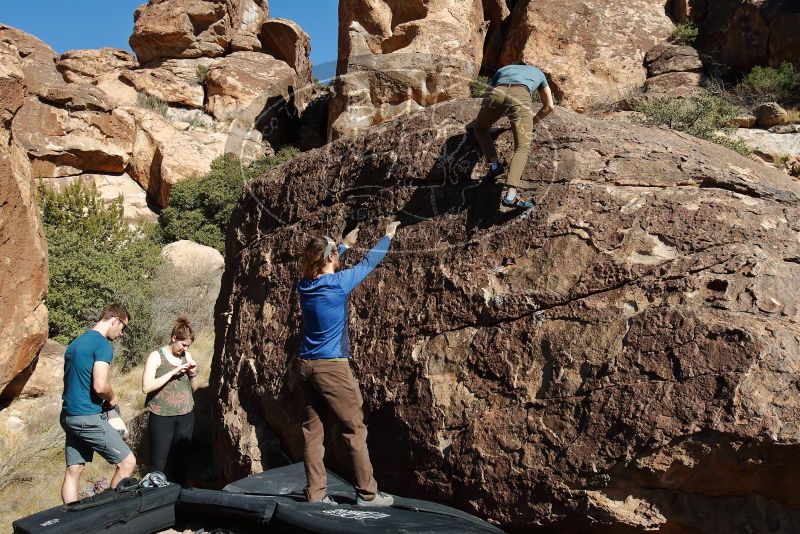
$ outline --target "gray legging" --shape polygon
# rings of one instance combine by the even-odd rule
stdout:
[[[170,481],[186,486],[188,471],[191,457],[191,441],[194,424],[194,410],[186,414],[177,416],[161,416],[150,412],[149,417],[149,427],[151,446],[151,471],[160,471],[166,473]],[[166,472],[168,462],[171,468],[171,473]]]

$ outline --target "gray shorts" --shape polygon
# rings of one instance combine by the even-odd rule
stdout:
[[[105,460],[114,465],[118,464],[131,453],[131,449],[123,440],[118,431],[111,426],[100,414],[83,416],[72,416],[61,413],[60,422],[66,434],[65,447],[66,466],[84,464],[92,461],[94,451],[98,452]]]

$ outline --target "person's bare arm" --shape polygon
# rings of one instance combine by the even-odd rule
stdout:
[[[554,110],[554,103],[551,90],[548,86],[538,91],[542,104],[542,106],[538,112],[534,117],[533,122],[534,126],[540,122]]]
[[[110,364],[102,361],[97,361],[93,364],[92,377],[92,387],[96,394],[107,403],[109,407],[113,407],[118,404],[118,400],[110,384]]]
[[[142,377],[142,391],[146,394],[161,388],[175,376],[187,371],[189,367],[188,363],[174,368],[171,372],[166,373],[156,379],[155,374],[159,366],[160,358],[158,351],[153,351],[148,355]]]

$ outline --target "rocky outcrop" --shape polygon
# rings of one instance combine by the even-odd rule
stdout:
[[[296,73],[295,91],[299,91],[312,83],[312,69],[309,59],[311,47],[309,36],[293,21],[286,19],[268,19],[262,26],[259,34],[259,38],[262,45],[262,50],[277,59],[286,62]]]
[[[263,22],[268,18],[267,0],[151,0],[138,8],[134,15],[134,31],[129,40],[130,45],[143,65],[156,59],[181,58],[219,57],[229,52],[239,50],[257,50],[261,47],[257,36]]]
[[[644,59],[644,63],[648,76],[640,92],[636,92],[620,101],[617,105],[624,110],[633,110],[648,102],[666,97],[684,98],[696,93],[704,79],[701,72],[703,67],[697,50],[691,47],[671,44],[661,44],[648,51]]]
[[[800,4],[790,0],[705,0],[691,2],[691,11],[688,17],[696,23],[700,30],[696,45],[702,52],[715,56],[716,60],[731,67],[737,72],[748,72],[755,66],[777,66],[784,62],[796,63],[800,55],[800,32],[796,31],[800,23]]]
[[[770,102],[759,105],[755,112],[759,126],[765,128],[771,128],[771,127],[783,124],[787,121],[788,112],[775,102]]]
[[[494,521],[509,532],[638,532],[646,530],[735,532],[798,524],[800,421],[795,368],[800,365],[798,300],[800,187],[787,176],[719,146],[679,133],[593,119],[560,108],[539,127],[523,177],[538,207],[527,213],[499,211],[500,187],[468,180],[480,153],[464,127],[478,113],[478,100],[458,100],[435,106],[305,154],[249,183],[232,217],[227,243],[226,270],[216,310],[216,345],[211,381],[215,396],[215,459],[221,476],[229,480],[270,467],[269,449],[277,440],[295,460],[303,455],[295,362],[300,330],[295,261],[309,235],[340,234],[360,223],[362,241],[345,261],[350,266],[377,240],[387,219],[404,221],[388,257],[350,298],[350,343],[370,431],[369,446],[380,486],[387,491],[448,503]],[[347,474],[349,463],[341,443],[333,437],[328,444],[329,466]],[[502,129],[497,143],[505,158],[512,150],[512,134]]]
[[[20,398],[40,397],[49,393],[58,392],[63,389],[64,363],[64,355],[66,347],[52,340],[48,339],[40,351],[34,371],[26,384],[19,397]]]
[[[333,140],[412,111],[453,98],[469,96],[469,82],[478,76],[484,38],[483,9],[480,0],[461,2],[442,0],[401,2],[378,0],[347,0],[339,3],[339,44],[335,95],[330,107],[329,136]]]
[[[289,87],[293,85],[295,72],[286,62],[276,59],[269,55],[256,52],[236,52],[223,58],[208,71],[205,81],[207,92],[205,110],[219,120],[231,120],[235,118],[253,125],[261,114],[269,111],[269,107],[280,108],[285,106],[289,96]]]
[[[163,207],[167,205],[170,189],[177,182],[190,177],[203,175],[209,171],[212,160],[221,153],[202,143],[190,134],[175,130],[168,121],[158,114],[148,110],[136,108],[126,109],[135,119],[136,129],[131,160],[127,170],[133,179],[145,189],[157,204]]]
[[[19,395],[35,367],[37,354],[47,338],[47,310],[44,303],[48,282],[46,245],[40,216],[35,200],[35,185],[29,164],[24,151],[11,136],[11,124],[14,116],[24,104],[25,84],[25,73],[29,67],[25,60],[25,46],[13,46],[4,40],[8,32],[8,27],[0,27],[0,237],[0,261],[3,271],[0,281],[0,382],[0,403],[5,403]]]
[[[202,109],[204,105],[205,95],[203,84],[204,73],[212,66],[216,64],[218,60],[203,58],[193,60],[183,60],[177,59],[161,60],[153,62],[146,68],[123,72],[121,77],[138,92],[143,92],[153,96],[169,104],[187,108]]]
[[[550,85],[559,102],[581,112],[598,101],[617,101],[632,89],[643,86],[647,73],[642,65],[645,53],[668,38],[673,25],[665,13],[664,0],[588,0],[518,1],[510,16],[500,63],[504,65],[524,60],[539,67],[547,74]]]
[[[69,51],[59,56],[56,65],[57,69],[62,73],[64,80],[70,83],[82,82],[87,83],[92,83],[99,78],[112,72],[129,70],[139,67],[135,56],[125,50],[113,48],[102,48],[100,49],[78,50]]]

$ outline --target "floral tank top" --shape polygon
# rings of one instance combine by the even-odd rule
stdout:
[[[146,403],[146,409],[154,414],[162,416],[172,416],[183,415],[191,412],[194,406],[193,394],[189,378],[185,373],[181,376],[172,378],[160,389],[147,394]],[[155,374],[156,379],[178,367],[167,361],[165,350],[168,347],[160,347],[159,352],[162,361]],[[181,364],[188,362],[185,355],[181,359]]]

